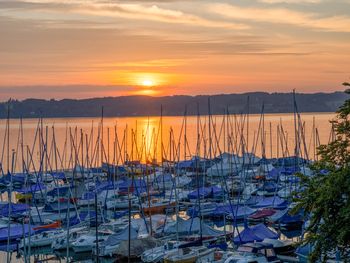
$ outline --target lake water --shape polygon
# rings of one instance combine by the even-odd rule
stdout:
[[[163,158],[169,160],[189,159],[193,155],[199,155],[203,157],[213,157],[223,152],[229,152],[240,153],[248,151],[267,158],[294,155],[296,148],[298,154],[311,159],[315,159],[315,146],[326,143],[330,140],[331,128],[329,121],[335,117],[335,113],[306,113],[295,119],[293,114],[271,114],[242,116],[244,115],[216,116],[209,116],[148,117],[104,118],[102,123],[101,118],[59,118],[45,119],[41,122],[37,119],[24,119],[22,123],[17,119],[10,119],[9,131],[10,137],[7,137],[7,120],[0,120],[0,159],[5,173],[9,165],[10,170],[19,171],[23,170],[23,162],[29,170],[54,169],[69,168],[76,164],[90,167],[99,165],[101,161],[120,164],[126,160],[155,161],[160,162]]]

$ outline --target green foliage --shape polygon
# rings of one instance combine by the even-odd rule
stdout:
[[[335,139],[327,145],[320,146],[318,150],[320,160],[314,164],[312,168],[315,172],[315,176],[311,177],[300,175],[301,182],[305,190],[301,194],[294,196],[297,203],[295,210],[303,209],[309,217],[310,223],[306,230],[306,236],[302,243],[307,244],[312,244],[314,250],[308,259],[312,262],[321,261],[325,262],[331,252],[338,251],[344,259],[348,256],[350,249],[350,146],[350,123],[349,119],[350,113],[350,100],[348,100],[338,109],[336,119],[331,122],[335,133]],[[347,82],[343,85],[349,85]],[[328,170],[328,173],[323,172]]]

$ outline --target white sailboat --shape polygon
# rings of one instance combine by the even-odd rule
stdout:
[[[47,231],[37,234],[33,235],[29,238],[30,237],[26,237],[23,239],[21,239],[19,246],[20,249],[28,246],[35,247],[47,246],[53,243],[53,241],[65,235],[65,232],[62,230],[56,230],[54,231]]]

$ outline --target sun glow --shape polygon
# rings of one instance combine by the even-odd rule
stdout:
[[[147,79],[143,80],[141,84],[146,87],[149,87],[154,86],[154,82],[150,79]]]

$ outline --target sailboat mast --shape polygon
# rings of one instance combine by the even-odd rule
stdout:
[[[197,102],[197,146],[196,161],[195,159],[196,165],[195,164],[196,170],[196,174],[197,192],[198,201],[199,209],[199,213],[198,211],[200,222],[200,243],[202,244],[203,239],[202,234],[202,219],[201,210],[200,193],[199,189],[200,185],[199,184],[199,166],[200,162],[199,158],[200,136],[200,126],[199,128],[200,122],[199,124],[200,118],[199,109],[199,105]]]

